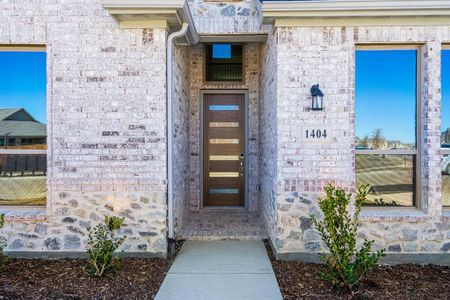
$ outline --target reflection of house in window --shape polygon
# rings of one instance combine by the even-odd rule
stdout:
[[[15,109],[0,109],[0,146],[7,147],[14,147],[18,148],[32,145],[36,146],[41,144],[44,149],[46,142],[46,125],[36,120],[23,108],[19,108]]]
[[[448,128],[442,132],[441,137],[441,144],[444,144],[449,146],[450,148],[450,128]]]
[[[206,46],[206,81],[209,82],[215,81],[230,82],[239,82],[243,80],[243,49],[242,45],[222,44],[211,44]]]

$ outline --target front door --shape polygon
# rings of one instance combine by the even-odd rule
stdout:
[[[245,128],[246,124],[245,119],[245,94],[204,94],[203,101],[203,206],[244,206],[245,190],[245,157],[246,153],[245,148]]]

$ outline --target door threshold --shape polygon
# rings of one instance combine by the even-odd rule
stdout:
[[[208,207],[203,207],[199,210],[205,210],[209,211],[214,210],[235,210],[248,211],[248,209],[246,207],[242,206],[206,206]]]

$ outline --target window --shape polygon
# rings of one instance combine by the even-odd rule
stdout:
[[[46,204],[46,88],[46,54],[44,48],[36,47],[28,48],[0,47],[0,107],[0,205],[14,205],[41,206]]]
[[[418,156],[417,143],[417,52],[417,48],[382,49],[375,48],[364,48],[356,51],[355,125],[356,135],[356,185],[369,184],[371,188],[367,205],[396,206],[412,206],[416,205]]]
[[[243,59],[242,58],[243,53],[242,49],[242,45],[226,44],[208,44],[206,47],[206,81],[239,82],[243,81],[242,63]]]
[[[450,47],[444,47],[442,54],[441,64],[442,68],[442,105],[441,110],[442,114],[441,129],[442,129],[441,136],[441,146],[443,158],[441,163],[442,185],[442,205],[450,208]]]

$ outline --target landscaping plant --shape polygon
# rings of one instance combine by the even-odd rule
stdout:
[[[85,267],[85,271],[92,277],[102,277],[106,272],[117,270],[120,264],[119,258],[114,256],[114,251],[118,249],[123,243],[126,237],[116,237],[117,232],[123,224],[124,218],[105,216],[104,222],[103,224],[99,224],[95,227],[89,230],[88,243],[87,241],[88,248],[89,264]]]
[[[9,261],[9,258],[5,255],[3,253],[4,248],[7,246],[7,240],[5,237],[1,236],[0,237],[0,270],[4,268],[6,263]],[[0,231],[4,226],[4,214],[0,214]]]
[[[371,249],[374,241],[365,239],[358,251],[357,244],[358,218],[363,204],[369,191],[369,185],[361,186],[357,189],[354,206],[354,212],[350,211],[352,196],[330,184],[325,187],[326,196],[319,199],[319,206],[323,214],[323,220],[318,220],[315,216],[311,216],[313,223],[319,232],[322,240],[330,252],[321,254],[321,259],[326,265],[326,269],[322,274],[323,278],[331,283],[336,287],[344,287],[351,290],[358,285],[360,281],[377,263],[381,257],[385,256],[384,249],[373,252]]]

